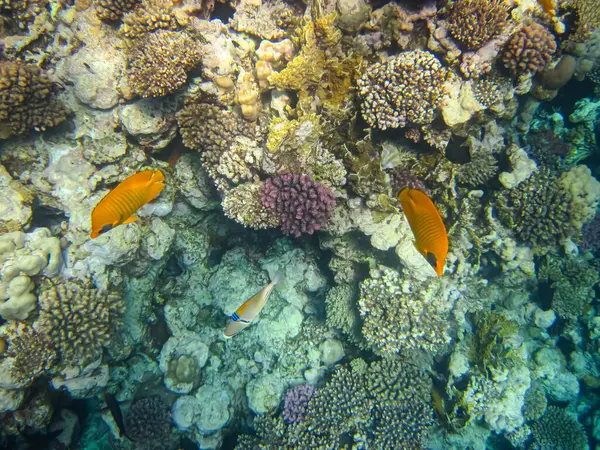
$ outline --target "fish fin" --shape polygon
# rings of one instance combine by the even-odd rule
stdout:
[[[426,259],[431,266],[435,269],[436,269],[437,263],[437,259],[436,255],[430,252],[426,252]]]
[[[150,180],[153,183],[160,183],[165,181],[165,177],[161,170],[157,170],[159,169],[155,170]]]
[[[129,217],[129,218],[122,222],[123,225],[135,222],[136,221],[140,218],[134,215],[133,215]]]
[[[161,181],[157,181],[149,187],[148,194],[148,202],[152,201],[155,197],[156,198],[165,187],[165,184]],[[164,177],[161,179],[164,180]]]

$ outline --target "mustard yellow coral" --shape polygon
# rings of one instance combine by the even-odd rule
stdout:
[[[456,0],[450,10],[448,17],[448,28],[452,37],[462,44],[467,50],[476,50],[501,33],[507,25],[509,8],[507,4],[504,0]]]

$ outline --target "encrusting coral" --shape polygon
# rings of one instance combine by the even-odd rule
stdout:
[[[456,0],[452,5],[447,18],[448,24],[448,29],[453,38],[459,42],[468,50],[476,50],[498,35],[503,32],[507,24],[509,8],[508,3],[502,0]]]
[[[576,419],[571,416],[562,408],[555,406],[550,406],[542,418],[538,421],[533,423],[531,427],[533,432],[534,441],[532,445],[541,450],[584,450],[588,448],[588,444],[586,434],[582,426]]]
[[[264,416],[256,419],[255,424],[259,437],[242,436],[235,450],[246,450],[260,448],[272,450],[284,448],[295,450],[310,448],[341,448],[345,438],[360,436],[365,445],[371,448],[421,449],[422,442],[433,422],[433,411],[430,405],[431,383],[429,377],[415,366],[398,360],[386,359],[368,364],[360,359],[352,360],[351,368],[342,367],[325,386],[316,390],[308,402],[303,421],[286,424],[281,417]]]
[[[59,284],[53,284],[42,289],[39,298],[40,315],[34,326],[37,330],[50,338],[60,354],[62,360],[68,364],[83,365],[101,355],[102,347],[109,343],[114,330],[119,324],[125,308],[122,296],[115,292],[104,292],[76,281],[65,281]]]
[[[226,192],[225,197],[222,202],[223,210],[226,216],[247,227],[255,229],[274,228],[280,226],[280,218],[275,210],[263,206],[261,199],[261,183],[244,183]]]
[[[284,234],[298,236],[302,234],[311,234],[325,226],[336,203],[332,192],[328,187],[313,180],[309,175],[284,174],[267,179],[261,188],[261,201],[264,206],[273,210],[280,216],[281,228]]]
[[[44,131],[46,128],[58,125],[67,118],[67,109],[54,97],[59,88],[47,77],[44,71],[35,65],[16,62],[0,62],[0,139],[13,135],[25,133],[32,129]]]
[[[9,340],[9,344],[8,355],[14,358],[10,369],[13,379],[29,383],[39,376],[43,374],[52,367],[57,357],[56,350],[49,339],[43,334],[38,332],[31,326],[19,322],[15,322],[8,330]]]
[[[135,41],[128,50],[129,60],[127,75],[130,86],[133,93],[142,97],[158,97],[167,95],[182,87],[187,81],[187,72],[197,66],[201,59],[201,53],[197,44],[191,36],[184,32],[178,32],[159,30],[146,35]]]
[[[540,72],[548,65],[557,49],[556,41],[550,30],[535,21],[525,25],[511,36],[505,48],[503,55],[503,60],[504,64],[513,74],[532,73]]]
[[[368,67],[363,75],[358,81],[362,115],[370,126],[384,130],[390,128],[405,127],[408,123],[417,124],[427,124],[433,122],[445,96],[444,86],[453,76],[452,72],[443,66],[440,62],[431,52],[416,50],[401,53],[389,59],[384,63],[377,63]]]
[[[411,282],[408,290],[403,279],[397,271],[387,268],[383,268],[378,271],[372,271],[372,276],[363,281],[360,286],[360,298],[358,302],[361,317],[363,318],[362,333],[368,343],[379,353],[388,354],[419,349],[432,350],[449,340],[447,332],[449,326],[446,315],[442,312],[443,300],[434,292],[439,291],[436,287],[437,279],[433,279],[430,284]]]

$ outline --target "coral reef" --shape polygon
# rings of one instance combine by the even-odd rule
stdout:
[[[283,233],[289,235],[299,236],[303,234],[312,234],[326,225],[332,210],[336,203],[333,194],[329,188],[313,180],[309,175],[283,174],[266,180],[261,189],[261,201],[264,207],[274,210],[279,216]]]
[[[504,51],[503,58],[504,65],[514,74],[531,73],[541,72],[549,63],[557,49],[556,41],[550,30],[535,21],[525,25],[518,31],[512,35],[508,42]]]
[[[282,412],[282,416],[285,422],[289,424],[302,422],[305,418],[308,404],[315,392],[315,388],[311,385],[307,384],[303,384],[295,387],[287,392],[284,401],[284,408]]]
[[[29,64],[5,61],[0,64],[0,138],[6,138],[11,135],[22,134],[34,129],[41,130],[58,125],[67,118],[67,110],[55,97],[58,88],[39,67]]]
[[[568,414],[562,408],[555,406],[550,406],[541,419],[532,425],[532,430],[534,438],[534,443],[539,449],[544,450],[556,449],[557,450],[583,450],[588,448],[587,438],[582,426],[579,422]]]
[[[160,29],[175,31],[179,28],[188,24],[187,16],[179,14],[177,16],[172,10],[175,3],[170,0],[148,0],[137,4],[133,9],[122,17],[122,24],[119,30],[124,36],[132,39],[136,39],[154,31]]]
[[[109,343],[114,329],[119,325],[125,306],[122,298],[119,294],[112,292],[102,292],[95,288],[73,281],[67,281],[60,284],[52,284],[44,288],[39,296],[40,317],[36,324],[36,329],[50,338],[57,349],[63,362],[81,366],[100,356],[103,347]]]
[[[255,183],[245,183],[227,191],[222,203],[224,212],[226,216],[247,227],[257,229],[274,228],[280,226],[280,216],[276,211],[263,205],[261,201],[261,184]]]
[[[157,97],[167,95],[182,87],[187,81],[187,72],[194,68],[201,60],[201,53],[194,41],[187,33],[179,33],[171,31],[159,30],[146,35],[135,41],[129,50],[129,61],[127,73],[129,83],[134,94],[144,97]]]
[[[600,214],[596,214],[595,218],[590,222],[586,224],[582,228],[582,240],[580,245],[582,250],[586,251],[597,252],[600,248]]]
[[[368,67],[362,77],[358,80],[358,84],[361,101],[361,109],[363,117],[370,126],[384,130],[390,128],[405,127],[408,123],[417,124],[427,124],[433,121],[445,95],[444,86],[452,77],[452,72],[442,66],[440,62],[432,53],[425,51],[408,51],[391,58],[383,64],[377,63]]]
[[[94,8],[98,16],[102,19],[113,21],[117,21],[121,19],[123,15],[133,9],[136,4],[138,4],[139,0],[96,0],[94,4]]]
[[[153,396],[139,399],[133,402],[129,408],[125,417],[125,425],[128,437],[135,442],[138,447],[150,450],[166,449],[174,442],[170,432],[171,428],[171,419],[168,406],[158,396]]]
[[[24,383],[31,383],[34,379],[48,371],[54,364],[57,357],[55,348],[50,340],[44,335],[38,332],[30,326],[20,323],[14,323],[11,328],[7,331],[9,335],[9,345],[8,354],[14,359],[10,368],[12,379],[17,380],[19,384]]]
[[[448,25],[448,29],[453,38],[468,50],[477,50],[499,34],[503,32],[507,25],[509,8],[507,4],[501,0],[493,0],[489,1],[481,0],[457,0],[452,5],[447,17]]]

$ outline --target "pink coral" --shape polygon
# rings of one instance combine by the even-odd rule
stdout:
[[[266,207],[274,210],[280,215],[281,223],[281,228],[284,234],[298,236],[302,234],[311,234],[324,226],[327,222],[335,205],[335,201],[332,191],[327,187],[313,180],[309,175],[284,174],[269,178],[264,184],[261,191],[261,203]]]

